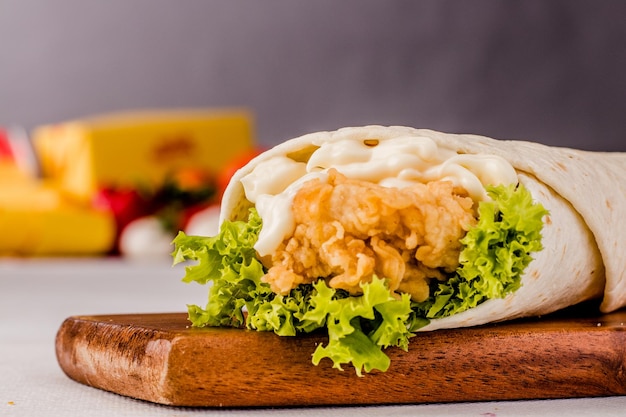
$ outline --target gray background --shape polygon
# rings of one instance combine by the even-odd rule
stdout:
[[[0,125],[34,126],[102,112],[131,109],[212,106],[247,106],[255,113],[260,144],[270,145],[307,132],[363,124],[400,124],[454,132],[478,133],[499,138],[528,139],[545,143],[596,150],[626,150],[626,1],[616,0],[588,1],[422,0],[316,0],[0,0]]]

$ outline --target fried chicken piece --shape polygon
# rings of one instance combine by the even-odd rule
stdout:
[[[437,181],[426,184],[417,184],[402,189],[385,187],[369,182],[347,178],[335,170],[330,170],[327,183],[317,179],[306,182],[293,199],[295,227],[293,235],[284,240],[272,256],[270,269],[263,278],[277,294],[285,294],[300,284],[325,279],[330,287],[346,290],[353,295],[361,293],[360,283],[369,282],[374,274],[388,279],[391,291],[409,293],[414,301],[422,301],[428,297],[428,284],[431,279],[443,280],[458,267],[461,245],[459,241],[477,221],[471,198],[459,194],[450,181]]]

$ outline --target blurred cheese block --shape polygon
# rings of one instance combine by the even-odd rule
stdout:
[[[0,255],[28,256],[35,255],[44,256],[67,255],[92,255],[105,253],[111,249],[115,238],[115,224],[113,216],[109,212],[97,211],[69,201],[57,189],[46,183],[25,176],[19,171],[9,166],[0,165],[0,232]]]
[[[182,168],[198,168],[216,174],[224,167],[225,163],[253,146],[253,131],[251,115],[247,111],[238,109],[198,109],[192,110],[148,111],[113,114],[39,127],[32,132],[33,144],[40,159],[42,175],[58,182],[61,188],[82,200],[89,200],[99,187],[155,187],[162,183],[165,177]]]

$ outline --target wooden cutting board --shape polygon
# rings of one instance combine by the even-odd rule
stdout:
[[[79,316],[67,318],[59,329],[56,340],[56,351],[59,364],[69,377],[81,383],[122,395],[156,403],[179,406],[230,407],[391,404],[586,397],[626,395],[626,311],[591,317],[578,310],[564,314],[465,329],[443,330],[419,334],[411,340],[409,352],[393,348],[386,351],[391,359],[391,367],[386,373],[374,372],[359,378],[349,366],[343,371],[332,368],[330,361],[324,359],[319,367],[311,365],[311,355],[317,344],[326,342],[323,334],[289,337],[238,329],[211,328],[205,329],[190,328],[185,313]]]

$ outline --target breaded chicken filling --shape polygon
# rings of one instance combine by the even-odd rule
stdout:
[[[314,179],[304,184],[294,197],[293,210],[295,225],[293,234],[285,239],[271,257],[268,273],[262,278],[277,294],[286,294],[301,283],[312,283],[323,278],[330,287],[345,290],[354,295],[361,294],[360,284],[371,280],[373,275],[386,278],[392,291],[410,294],[413,301],[423,301],[428,297],[430,279],[444,280],[457,269],[462,246],[459,241],[477,221],[473,200],[447,181],[435,181],[425,184],[418,183],[402,189],[385,187],[369,182],[347,178],[331,168],[327,182]]]

